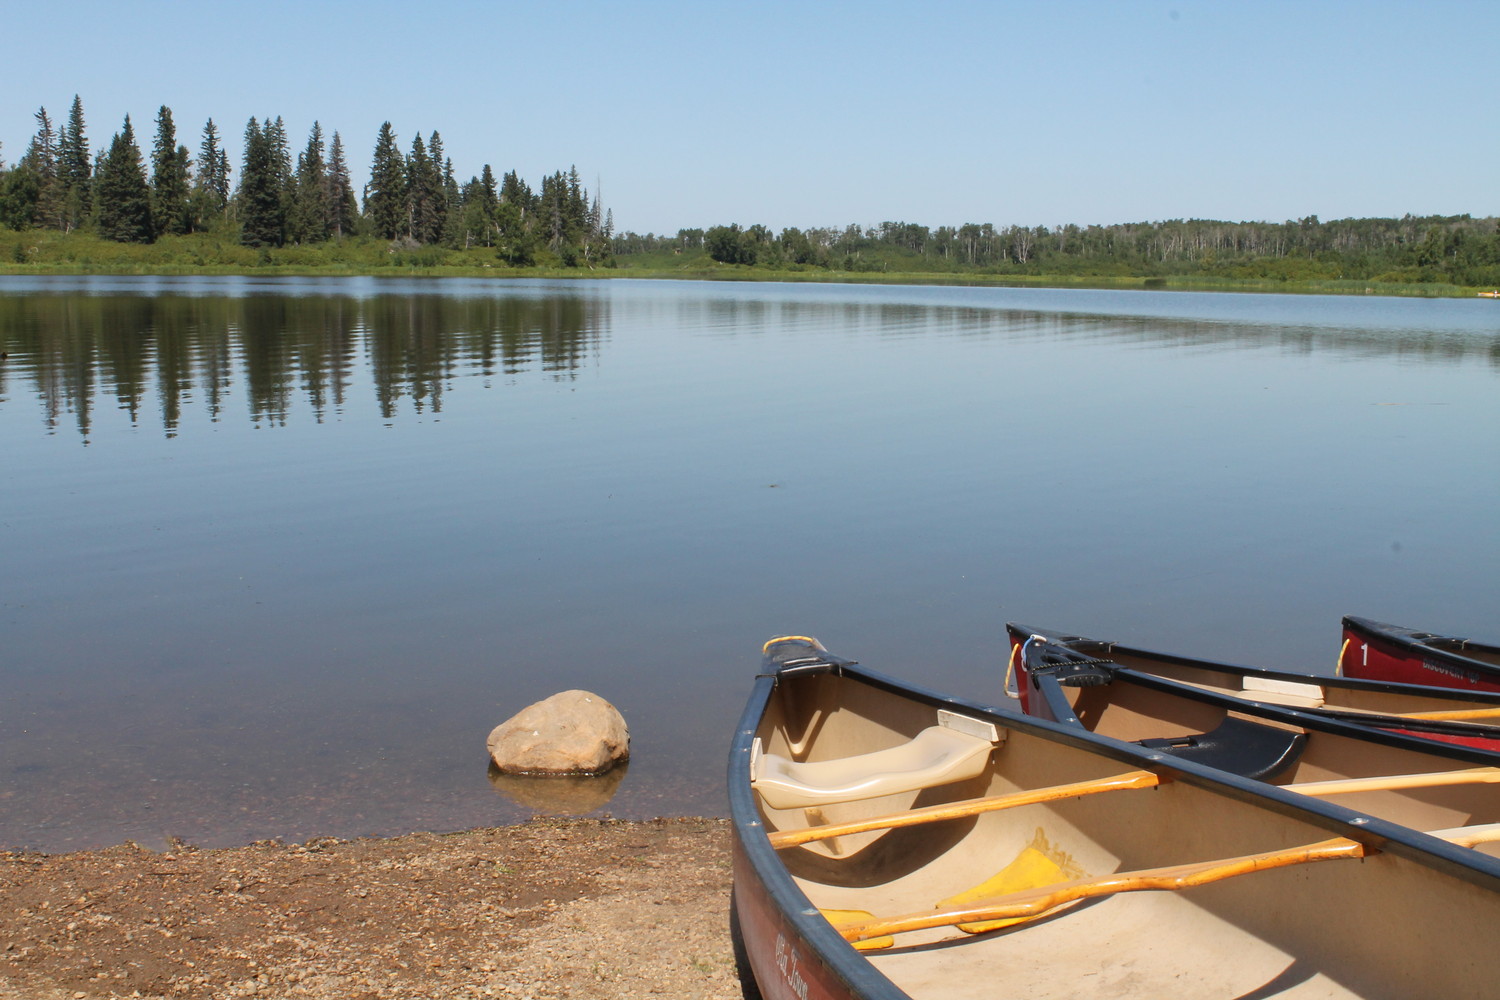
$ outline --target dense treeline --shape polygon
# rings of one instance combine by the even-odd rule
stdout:
[[[211,231],[228,235],[246,247],[309,246],[361,235],[387,241],[408,251],[423,248],[488,248],[506,265],[558,264],[592,266],[609,260],[613,219],[581,185],[576,168],[544,177],[537,192],[511,170],[498,181],[490,165],[461,185],[438,132],[415,136],[405,153],[388,121],[376,138],[370,179],[357,199],[340,133],[325,139],[321,124],[314,123],[304,148],[294,158],[282,118],[248,121],[236,186],[218,127],[211,118],[203,127],[196,156],[179,142],[170,108],[159,108],[149,159],[143,156],[129,115],[106,149],[91,155],[81,100],[75,96],[67,121],[57,126],[44,107],[35,112],[36,132],[23,156],[9,169],[0,159],[0,224],[12,229],[86,230],[117,242],[150,243],[164,237]]]
[[[1227,278],[1289,280],[1352,279],[1387,282],[1444,282],[1467,286],[1500,286],[1500,219],[1463,216],[1408,217],[1322,221],[1315,216],[1283,223],[1176,220],[1115,225],[999,228],[991,224],[930,227],[904,222],[886,222],[871,228],[784,229],[775,235],[763,225],[685,229],[670,237],[625,232],[614,240],[617,255],[705,255],[717,263],[792,270],[823,268],[841,271],[936,272],[1095,276],[1165,276],[1198,275]]]

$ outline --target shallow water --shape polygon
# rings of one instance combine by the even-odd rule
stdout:
[[[589,688],[617,704],[632,726],[633,763],[614,787],[584,788],[557,809],[599,808],[619,816],[722,813],[725,745],[768,636],[809,632],[866,665],[979,699],[999,698],[1007,618],[1186,653],[1296,669],[1331,670],[1342,613],[1494,637],[1499,620],[1500,308],[1495,302],[1065,290],[651,282],[192,278],[0,278],[0,560],[0,844],[56,850],[179,837],[201,844],[451,829],[517,820],[549,805],[533,788],[493,787],[486,773],[485,734],[523,705],[566,687]]]

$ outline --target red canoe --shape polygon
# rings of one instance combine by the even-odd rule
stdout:
[[[1344,616],[1343,621],[1344,639],[1339,658],[1340,672],[1350,677],[1477,691],[1500,691],[1500,645],[1469,639],[1414,630],[1355,616]]]

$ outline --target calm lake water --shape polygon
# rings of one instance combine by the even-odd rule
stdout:
[[[980,699],[999,700],[1007,618],[1186,653],[1298,669],[1331,670],[1344,612],[1483,636],[1500,634],[1500,302],[976,288],[577,281],[75,278],[0,278],[0,741],[0,845],[62,850],[179,837],[201,845],[454,829],[515,821],[539,811],[599,809],[621,817],[722,813],[725,745],[769,636],[807,633],[866,665]],[[613,700],[632,726],[634,760],[619,781],[491,784],[484,747],[488,729],[535,699],[578,686]]]

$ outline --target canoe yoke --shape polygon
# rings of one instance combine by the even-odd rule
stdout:
[[[777,809],[810,808],[919,790],[973,778],[984,771],[992,749],[1004,741],[1005,733],[989,722],[939,709],[938,724],[925,729],[904,744],[860,755],[816,762],[797,762],[781,755],[763,752],[758,737],[752,746],[751,783],[767,806]]]
[[[1306,737],[1304,733],[1260,723],[1229,714],[1217,728],[1205,734],[1165,738],[1155,738],[1136,741],[1141,747],[1164,750],[1175,756],[1245,777],[1258,780],[1269,780],[1294,764],[1305,747]]]

